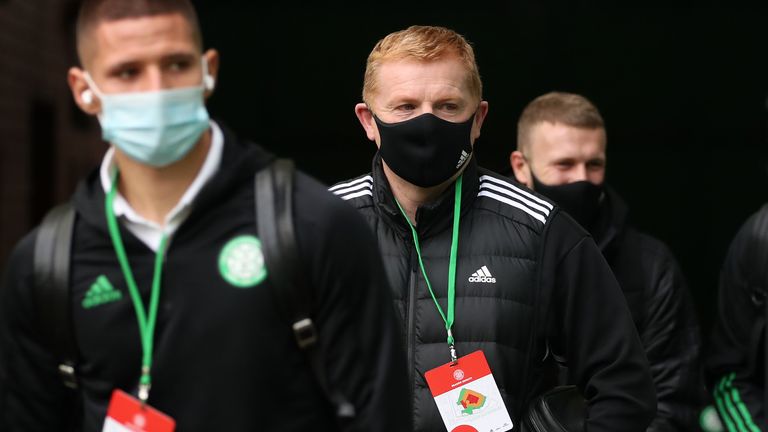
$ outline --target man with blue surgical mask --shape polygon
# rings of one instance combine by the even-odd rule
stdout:
[[[216,50],[204,51],[195,12],[189,0],[84,0],[77,21],[77,40],[81,67],[72,67],[67,78],[75,101],[84,112],[98,117],[104,139],[110,145],[99,168],[81,183],[68,208],[48,215],[45,222],[18,244],[8,262],[0,294],[0,430],[6,431],[208,431],[217,430],[240,431],[409,431],[406,371],[383,268],[370,233],[363,219],[314,180],[300,172],[273,171],[275,157],[210,120],[204,103],[214,90],[219,63]],[[277,200],[257,199],[266,184],[263,172],[287,187],[272,190]],[[263,217],[272,206],[292,207],[292,219]],[[285,280],[302,282],[291,294],[294,304],[276,299],[287,297]],[[289,234],[296,239],[271,248],[279,227],[281,240]],[[63,251],[57,246],[70,234],[72,246]],[[50,228],[53,216],[59,225],[70,229]],[[52,253],[57,256],[49,266],[44,258]],[[57,242],[45,242],[55,233]],[[265,229],[267,219],[275,229]]]

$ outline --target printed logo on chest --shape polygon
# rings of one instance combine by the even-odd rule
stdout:
[[[219,254],[218,265],[222,278],[230,284],[238,288],[250,288],[255,286],[262,282],[267,276],[267,272],[261,243],[258,238],[252,235],[243,235],[234,238],[226,243]]]
[[[90,309],[97,306],[118,301],[122,299],[122,292],[114,288],[108,279],[104,275],[100,275],[87,291],[84,298],[81,303],[82,307],[86,309]]]
[[[470,276],[469,275],[468,281],[471,283],[485,283],[496,284],[496,278],[492,276],[492,275],[487,266],[484,265]]]

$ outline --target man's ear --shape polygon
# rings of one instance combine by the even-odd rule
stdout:
[[[377,147],[380,145],[377,139],[378,133],[377,127],[374,119],[373,114],[365,103],[358,103],[355,107],[355,113],[362,126],[364,129],[369,140],[376,142]]]
[[[205,91],[204,96],[206,100],[213,94],[216,84],[218,81],[218,76],[220,61],[220,57],[218,51],[214,49],[208,49],[203,55],[203,59],[207,64],[208,76],[203,77]]]
[[[519,182],[524,184],[531,189],[533,188],[533,184],[531,172],[528,162],[520,150],[515,150],[510,155],[510,164],[515,177]]]
[[[101,106],[100,101],[93,90],[89,88],[88,84],[84,77],[85,72],[81,69],[77,67],[73,67],[69,69],[67,79],[74,101],[79,108],[87,114],[92,115],[97,115],[101,110]]]
[[[479,138],[482,125],[488,113],[489,106],[487,101],[481,101],[475,114],[473,123],[472,134],[471,138],[473,143],[478,138]]]

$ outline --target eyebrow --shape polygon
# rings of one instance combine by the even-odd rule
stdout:
[[[160,63],[168,63],[176,61],[193,61],[195,57],[195,54],[190,52],[175,52],[165,55],[160,58]],[[125,61],[121,61],[107,68],[107,74],[110,75],[117,73],[122,70],[133,67],[137,67],[142,64],[145,60],[127,60]]]
[[[177,52],[166,55],[161,58],[161,62],[166,63],[177,61],[193,61],[195,57],[194,53],[184,52]]]
[[[136,67],[142,62],[134,60],[119,62],[115,64],[108,67],[106,71],[106,75],[113,75],[117,74],[121,71],[127,69]]]
[[[561,163],[565,162],[574,163],[576,160],[576,158],[568,156],[563,156],[565,157],[557,157],[555,158],[550,162],[555,163]]]

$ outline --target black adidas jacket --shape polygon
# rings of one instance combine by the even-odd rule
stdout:
[[[733,239],[721,270],[719,287],[718,314],[707,360],[707,381],[714,394],[717,409],[728,432],[755,431],[757,426],[763,431],[768,430],[765,393],[766,377],[765,337],[766,325],[766,300],[768,292],[768,272],[766,260],[768,256],[768,204],[746,221]]]
[[[703,406],[704,389],[701,377],[701,341],[699,328],[683,274],[671,252],[665,244],[653,237],[638,231],[628,224],[628,210],[626,204],[610,187],[606,187],[605,198],[601,206],[596,227],[592,230],[596,241],[607,260],[623,291],[649,361],[658,399],[657,414],[648,431],[689,431],[697,428],[699,412]]]
[[[654,415],[656,402],[648,364],[620,289],[602,255],[587,233],[550,203],[506,178],[477,167],[473,159],[464,173],[456,282],[456,308],[453,332],[459,357],[479,349],[484,351],[516,429],[520,427],[521,416],[528,401],[549,381],[548,348],[560,357],[567,358],[573,378],[589,402],[589,417],[586,424],[588,431],[644,431]],[[377,154],[371,174],[338,184],[330,189],[363,213],[377,236],[400,317],[408,359],[414,405],[414,422],[417,432],[445,430],[424,378],[425,372],[449,361],[444,322],[438,313],[421,274],[410,230],[396,205]],[[434,204],[420,207],[415,215],[424,263],[437,298],[445,309],[454,192],[450,187]],[[481,271],[496,281],[471,278]]]
[[[223,247],[233,238],[246,234],[255,235],[253,175],[273,158],[255,145],[240,141],[225,130],[224,154],[218,174],[202,189],[189,216],[170,240],[164,267],[154,351],[153,382],[149,403],[177,420],[177,431],[398,431],[410,429],[405,362],[379,256],[367,225],[355,212],[306,175],[297,173],[294,198],[297,243],[304,266],[294,270],[304,272],[316,299],[316,319],[331,386],[344,393],[357,410],[356,421],[340,430],[334,426],[334,416],[293,336],[287,320],[279,313],[268,278],[252,288],[239,288],[223,280],[218,261]],[[103,191],[96,171],[79,188],[73,199],[78,213],[72,255],[72,313],[81,360],[79,368],[83,409],[71,408],[72,395],[67,393],[56,373],[56,362],[39,340],[32,284],[34,231],[21,241],[9,260],[0,299],[0,415],[6,430],[28,432],[61,430],[68,417],[78,417],[84,431],[101,431],[110,394],[116,387],[136,395],[140,371],[141,347],[134,309],[112,247],[105,222]],[[144,303],[148,301],[155,254],[123,227],[121,233]],[[87,292],[102,275],[123,295],[121,300],[84,307]]]

